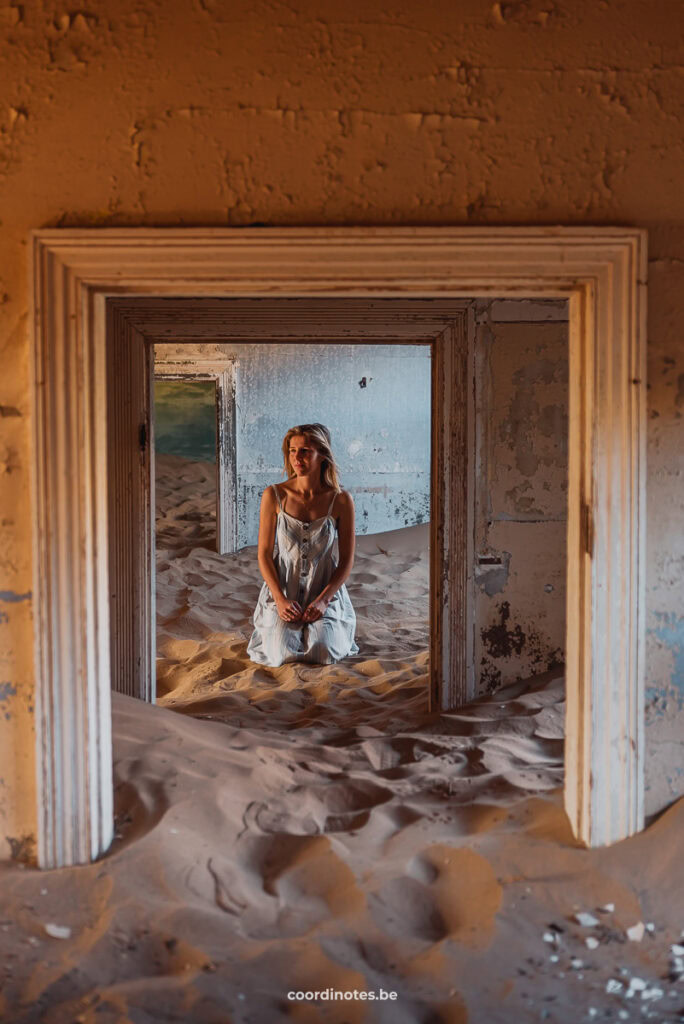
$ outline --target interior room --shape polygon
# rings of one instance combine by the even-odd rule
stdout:
[[[163,376],[156,376],[154,416],[155,460],[157,656],[156,661],[156,698],[160,705],[229,721],[271,711],[273,729],[340,712],[350,718],[368,703],[367,685],[383,696],[398,690],[427,699],[428,685],[431,352],[427,345],[226,344],[211,346],[211,357],[230,360],[234,382],[233,407],[224,411],[233,428],[226,432],[227,461],[235,464],[235,483],[226,500],[235,504],[237,527],[233,551],[216,551],[216,404],[208,385],[189,376],[205,367],[208,346],[155,344],[155,373],[163,366]],[[263,490],[284,480],[282,438],[290,426],[326,419],[343,487],[353,495],[356,518],[356,557],[348,588],[357,618],[358,653],[334,667],[292,663],[274,669],[251,662],[247,650],[255,606],[263,582],[257,561],[259,506]],[[186,380],[169,380],[176,360],[182,360]]]
[[[682,513],[684,376],[681,5],[633,0],[404,1],[267,3],[94,0],[78,8],[0,0],[0,1021],[4,1024],[476,1024],[682,1023],[684,964],[681,839],[684,822],[684,534]],[[356,559],[347,583],[360,651],[333,664],[253,664],[246,653],[261,582],[256,544],[260,495],[283,477],[282,435],[301,419],[327,423],[356,512]],[[251,310],[229,331],[221,304],[268,305],[257,326]],[[277,310],[311,303],[296,329]],[[316,313],[316,302],[335,307],[329,325]],[[306,411],[294,398],[313,379]],[[393,331],[382,304],[402,310]]]

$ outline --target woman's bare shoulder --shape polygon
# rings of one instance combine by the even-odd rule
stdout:
[[[354,504],[352,496],[350,492],[346,490],[340,490],[337,494],[334,504],[336,509],[340,509],[344,508],[349,509],[354,507]]]
[[[276,507],[277,502],[276,497],[276,487],[283,485],[269,485],[263,491],[261,499],[261,506],[268,511],[269,510]]]

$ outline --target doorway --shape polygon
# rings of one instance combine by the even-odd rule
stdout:
[[[112,296],[185,295],[188,305],[204,296],[307,296],[454,302],[463,296],[520,296],[569,298],[570,392],[567,611],[568,695],[565,748],[565,806],[576,835],[591,846],[614,842],[643,828],[644,718],[646,233],[633,227],[578,228],[168,229],[47,230],[34,233],[33,349],[34,553],[37,773],[39,784],[39,864],[45,868],[92,860],[110,845],[113,827],[110,689],[117,670],[110,658],[110,601],[119,584],[108,550],[106,391],[110,357],[130,386],[126,392],[138,403],[137,387],[145,382],[136,354],[156,328],[153,313],[142,326],[107,306]],[[457,318],[435,325],[437,369],[433,410],[434,545],[431,641],[437,658],[430,660],[444,706],[466,699],[464,589],[468,571],[457,534],[466,530],[466,439],[462,409],[467,406],[467,373],[462,349],[448,341],[459,334]],[[150,527],[143,508],[134,520],[133,542]],[[119,481],[136,487],[142,458]],[[150,620],[150,608],[141,607],[139,621]],[[110,354],[108,339],[116,338],[117,353]],[[108,330],[118,317],[119,331]]]
[[[237,505],[235,422],[235,363],[216,346],[196,346],[190,359],[184,346],[160,343],[146,349],[154,382],[154,392],[149,419],[151,455],[176,456],[192,462],[213,464],[213,481],[206,479],[204,491],[212,491],[215,546],[220,555],[236,550],[238,522]],[[163,460],[171,477],[174,471],[168,459]],[[195,474],[210,473],[208,466],[204,464]]]
[[[205,461],[191,461],[199,452],[197,442],[174,462],[170,481],[157,472],[156,695],[162,704],[244,723],[253,703],[275,710],[271,720],[293,724],[304,716],[350,712],[351,703],[368,701],[368,692],[395,691],[409,685],[422,691],[424,707],[428,698],[431,428],[431,345],[310,342],[225,342],[213,345],[234,366],[236,486],[239,499],[236,553],[219,557],[206,546]],[[262,582],[256,556],[260,499],[265,488],[284,479],[282,437],[295,423],[324,421],[329,430],[342,487],[353,496],[356,520],[356,561],[346,585],[356,614],[356,638],[361,651],[331,669],[297,662],[272,669],[251,663],[245,650],[252,630],[251,619]],[[169,504],[169,490],[180,512],[160,530],[159,503]],[[176,346],[190,368],[201,355],[203,347],[190,343]],[[155,450],[159,467],[159,412],[166,409],[155,404]],[[170,411],[178,429],[189,397]],[[155,360],[169,346],[155,345]]]
[[[108,442],[111,480],[125,481],[128,491],[123,501],[120,487],[110,488],[111,652],[113,689],[153,702],[155,697],[154,509],[152,491],[152,447],[138,448],[138,438],[152,436],[152,390],[154,350],[175,345],[173,361],[184,361],[185,372],[199,373],[199,357],[226,360],[240,372],[237,353],[248,351],[251,344],[270,354],[292,343],[308,353],[363,344],[379,347],[427,345],[431,353],[430,394],[433,413],[430,428],[430,657],[428,699],[433,709],[455,707],[465,702],[473,691],[471,605],[467,595],[472,549],[468,529],[468,424],[472,409],[472,356],[468,343],[472,312],[470,304],[464,300],[258,299],[187,299],[152,297],[107,300],[109,340]],[[250,524],[256,522],[256,501],[267,480],[262,467],[255,480],[235,482],[241,512],[251,507]],[[375,389],[361,386],[373,374],[360,372],[350,387],[370,403]],[[243,411],[245,417],[258,418],[262,404],[273,405],[263,393]],[[202,348],[189,362],[185,356],[193,344]],[[334,403],[336,392],[333,381],[327,401]],[[237,525],[237,536],[246,529],[246,523]],[[295,400],[289,414],[297,420]],[[273,437],[270,450],[280,442]]]

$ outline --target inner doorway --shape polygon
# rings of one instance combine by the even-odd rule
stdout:
[[[196,343],[208,358],[226,357],[226,347],[259,343],[265,349],[293,343],[310,352],[317,346],[429,346],[431,354],[430,394],[432,413],[430,428],[430,608],[428,701],[432,707],[455,707],[465,702],[472,691],[472,630],[468,627],[472,603],[467,596],[472,548],[468,526],[469,463],[467,454],[472,362],[468,342],[471,304],[461,300],[271,299],[186,299],[152,298],[108,299],[111,341],[108,345],[108,439],[111,479],[118,483],[109,490],[110,521],[111,651],[113,689],[153,702],[155,698],[156,636],[154,526],[152,491],[152,446],[139,441],[152,436],[152,387],[156,346],[176,346],[175,360],[190,365],[182,353]],[[363,378],[373,374],[362,374],[354,386],[362,391]],[[409,380],[404,403],[411,404]],[[249,503],[241,497],[237,505],[243,510]]]
[[[216,468],[216,388],[214,380],[198,379],[165,379],[155,374],[154,393],[154,453],[155,531],[156,548],[191,544],[218,548],[217,525],[218,518]],[[186,493],[190,487],[196,500],[194,508],[187,508]]]
[[[428,697],[431,429],[431,347],[427,344],[348,344],[275,342],[251,344],[237,341],[214,344],[214,359],[222,355],[234,366],[236,416],[234,425],[235,477],[239,501],[236,552],[221,556],[209,551],[199,523],[206,512],[203,464],[193,459],[197,446],[174,462],[175,474],[167,478],[156,472],[157,542],[156,569],[157,643],[156,694],[161,703],[217,717],[222,713],[244,720],[254,702],[277,709],[279,721],[291,723],[328,707],[334,695],[345,694],[345,711],[353,695],[412,687],[421,692],[423,711]],[[281,442],[288,428],[300,422],[324,422],[329,429],[342,487],[352,495],[356,512],[356,561],[347,586],[356,615],[359,653],[331,668],[295,662],[273,669],[250,662],[245,650],[252,630],[251,619],[262,582],[256,555],[260,497],[265,488],[285,480]],[[171,497],[183,515],[160,526],[159,510],[167,506]],[[184,344],[181,349],[188,368],[202,355],[203,346]],[[160,344],[154,346],[155,367],[172,347]],[[178,429],[189,397],[179,396]],[[156,407],[167,420],[174,408]],[[155,420],[157,459],[159,421]]]

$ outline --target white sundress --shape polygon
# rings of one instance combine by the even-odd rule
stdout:
[[[263,583],[253,617],[254,630],[246,650],[252,661],[275,667],[287,662],[306,662],[318,664],[331,664],[359,651],[354,639],[356,617],[346,588],[343,584],[333,596],[322,618],[310,623],[288,622],[281,619],[268,585]],[[289,600],[296,600],[303,609],[325,588],[337,567],[336,547],[337,533],[336,523],[331,514],[336,495],[334,495],[326,515],[308,523],[291,516],[283,510],[277,487],[272,485],[278,506],[274,558],[281,589]]]

